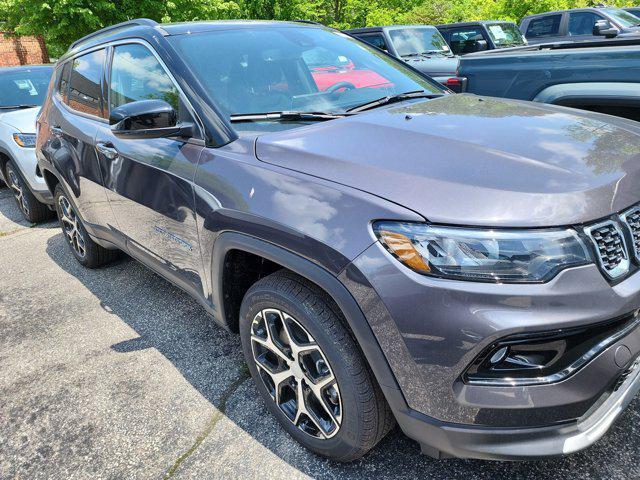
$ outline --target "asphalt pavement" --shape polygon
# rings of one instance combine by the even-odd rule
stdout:
[[[586,451],[562,458],[536,462],[506,463],[465,460],[436,460],[420,455],[420,448],[396,429],[363,459],[349,464],[333,463],[308,452],[286,435],[266,410],[247,373],[238,338],[214,326],[202,309],[187,295],[127,256],[105,269],[87,270],[76,264],[55,221],[36,226],[22,220],[7,188],[0,192],[0,479],[137,479],[190,478],[206,479],[267,478],[369,479],[378,478],[443,479],[640,478],[640,402],[636,399],[601,442]]]

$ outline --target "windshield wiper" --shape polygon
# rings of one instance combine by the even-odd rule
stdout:
[[[415,52],[402,55],[400,57],[407,58],[434,55],[443,55],[448,57],[449,53],[442,50],[428,50],[430,51],[420,52]]]
[[[447,94],[439,94],[429,93],[423,90],[419,90],[415,91],[407,92],[383,97],[349,109],[346,111],[350,113],[355,113],[359,112],[380,106],[402,101],[407,99],[420,98],[426,98],[431,99],[440,97]]]
[[[298,120],[321,121],[341,118],[348,115],[348,113],[307,112],[301,111],[281,111],[277,112],[256,113],[238,114],[234,114],[230,116],[230,122],[248,122],[268,120],[289,120],[294,121]]]
[[[34,104],[20,104],[18,105],[0,106],[0,109],[24,109],[38,107],[38,105]]]

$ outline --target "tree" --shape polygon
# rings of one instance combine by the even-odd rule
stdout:
[[[97,29],[132,18],[147,17],[161,22],[242,18],[251,19],[286,20],[307,19],[340,29],[399,23],[432,24],[485,19],[509,20],[519,22],[523,16],[546,11],[595,5],[603,0],[116,0],[112,1],[104,0],[0,0],[0,19],[3,23],[2,30],[18,34],[43,34],[52,58],[62,55],[73,41]],[[607,3],[623,6],[632,3],[640,6],[640,0],[608,0]]]
[[[173,0],[169,1],[151,0],[49,0],[45,2],[30,0],[0,0],[0,17],[3,21],[3,30],[18,34],[43,34],[51,56],[55,58],[63,54],[71,43],[79,38],[100,28],[134,18],[146,17],[159,21],[182,21],[215,18],[230,18],[240,16],[240,8],[236,2],[223,0]]]

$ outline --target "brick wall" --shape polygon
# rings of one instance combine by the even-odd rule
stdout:
[[[0,32],[0,67],[33,64],[49,63],[49,58],[44,41],[43,36],[17,36],[7,35]]]

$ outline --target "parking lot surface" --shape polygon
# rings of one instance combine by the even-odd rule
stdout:
[[[55,221],[34,227],[22,220],[7,188],[0,190],[0,410],[0,479],[175,478],[317,478],[321,479],[424,478],[488,479],[493,478],[640,478],[640,402],[636,400],[601,442],[580,454],[541,462],[505,463],[464,460],[437,461],[420,455],[419,447],[396,430],[362,460],[349,464],[335,464],[307,452],[286,435],[269,415],[246,372],[238,338],[214,326],[199,306],[181,291],[126,256],[107,269],[85,270],[75,262]]]

